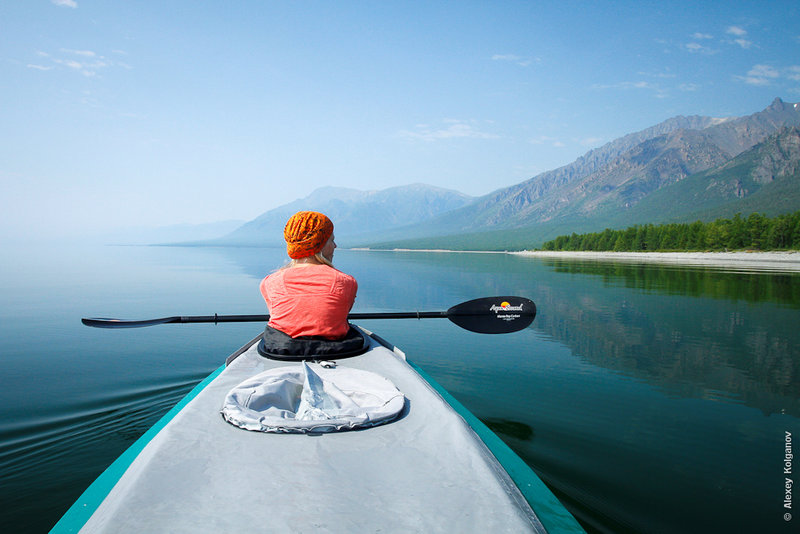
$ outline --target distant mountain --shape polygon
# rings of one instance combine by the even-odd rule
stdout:
[[[382,190],[366,191],[345,188],[325,187],[316,190],[304,198],[268,211],[223,237],[203,243],[232,246],[279,246],[283,244],[283,229],[288,218],[298,210],[311,210],[323,212],[333,220],[338,244],[346,246],[355,239],[367,239],[376,232],[382,232],[395,227],[419,223],[467,204],[475,199],[456,191],[439,188],[423,184],[412,184]]]
[[[737,213],[750,213],[756,211],[773,216],[800,209],[800,127],[786,127],[722,165],[690,176],[674,184],[656,191],[640,202],[627,215],[626,220],[635,222],[693,220],[709,221],[721,217],[729,217]]]
[[[544,240],[563,233],[595,231],[608,227],[623,227],[638,222],[661,222],[668,216],[674,219],[697,216],[724,203],[718,197],[723,190],[712,188],[702,201],[690,202],[677,194],[669,195],[669,204],[648,213],[654,220],[638,221],[645,209],[636,207],[656,192],[679,183],[689,177],[724,165],[740,154],[786,127],[800,127],[800,105],[786,103],[778,98],[765,110],[746,117],[719,119],[707,117],[676,117],[651,128],[623,137],[588,153],[569,165],[543,173],[520,184],[496,191],[463,208],[439,216],[428,225],[396,229],[378,246],[415,248],[414,239],[424,238],[425,248],[447,248],[455,242],[463,243],[468,248],[503,248],[538,245]],[[765,194],[754,195],[749,206],[757,211],[768,211]],[[800,205],[792,205],[787,210],[800,209]],[[437,228],[440,239],[429,228]],[[498,240],[498,246],[491,247],[492,240]]]
[[[439,234],[451,234],[500,227],[515,226],[511,220],[516,213],[540,198],[546,197],[552,191],[557,190],[582,177],[588,176],[612,162],[641,143],[662,135],[685,129],[701,129],[709,126],[723,123],[731,119],[696,116],[686,117],[678,116],[641,131],[627,135],[590,151],[572,163],[554,170],[544,172],[522,183],[498,190],[478,199],[475,203],[437,218],[435,225]],[[423,228],[401,228],[384,236],[390,238],[419,237],[429,235],[430,226]]]

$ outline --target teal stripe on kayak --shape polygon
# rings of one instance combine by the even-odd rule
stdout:
[[[51,530],[50,534],[75,533],[81,529],[100,505],[128,468],[149,442],[193,399],[226,368],[222,365],[201,382],[184,397],[155,424],[127,449],[91,484]]]
[[[478,435],[508,473],[549,534],[568,534],[585,533],[583,528],[529,466],[504,442],[498,436],[423,370],[412,362],[407,360],[417,373],[433,387],[465,420]]]

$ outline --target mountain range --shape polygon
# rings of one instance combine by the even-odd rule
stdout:
[[[744,117],[721,119],[706,117],[676,117],[651,128],[620,138],[588,153],[571,164],[536,176],[522,183],[495,191],[462,208],[445,213],[422,225],[395,229],[381,242],[371,244],[380,248],[434,248],[503,250],[538,246],[545,240],[565,233],[594,231],[650,222],[709,220],[716,217],[756,211],[773,214],[800,209],[800,177],[797,173],[798,154],[794,149],[800,124],[800,106],[776,98],[767,109]]]
[[[679,116],[615,140],[593,150],[569,164],[477,198],[420,183],[375,191],[328,187],[317,189],[310,196],[268,211],[220,238],[195,242],[204,245],[257,246],[281,246],[284,222],[296,211],[306,209],[321,211],[333,218],[339,246],[368,246],[374,248],[421,248],[507,250],[536,247],[557,235],[624,227],[642,223],[687,222],[756,212],[774,215],[800,209],[800,105],[776,98],[765,110],[744,117],[718,118],[699,116]]]
[[[306,197],[268,211],[218,239],[202,241],[196,244],[235,246],[283,246],[283,229],[289,217],[299,210],[311,210],[323,212],[334,221],[337,242],[352,242],[379,235],[390,229],[421,222],[471,203],[474,198],[459,192],[422,184],[413,184],[381,190],[367,191],[336,187],[325,187],[316,190]]]

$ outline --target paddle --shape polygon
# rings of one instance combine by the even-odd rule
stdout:
[[[473,332],[495,334],[516,332],[529,326],[535,318],[536,310],[534,302],[524,297],[508,296],[498,296],[475,299],[455,305],[446,311],[424,312],[350,313],[347,320],[384,319],[401,319],[446,318],[460,327]],[[126,320],[106,318],[83,318],[82,323],[88,326],[103,328],[122,328],[145,327],[162,324],[183,323],[263,322],[269,321],[269,315],[216,315],[210,316],[176,316],[144,320]]]

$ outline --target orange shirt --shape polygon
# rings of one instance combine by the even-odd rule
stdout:
[[[260,289],[270,312],[269,326],[279,330],[293,337],[306,336],[319,336],[330,339],[338,339],[344,337],[349,329],[347,318],[356,297],[357,283],[353,277],[326,265],[310,265],[283,269],[271,274],[262,280]]]

